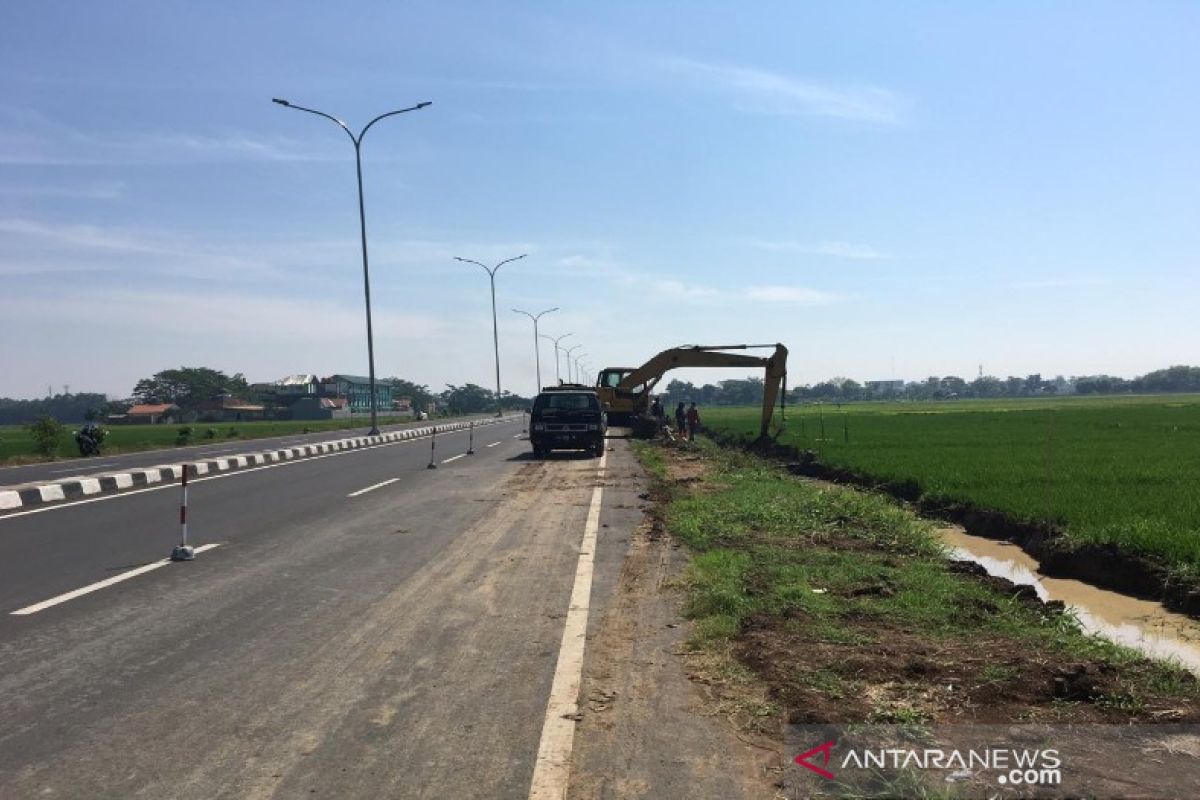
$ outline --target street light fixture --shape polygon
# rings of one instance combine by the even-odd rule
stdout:
[[[413,106],[381,114],[370,121],[356,136],[343,121],[327,113],[294,104],[280,98],[273,98],[272,102],[285,107],[314,114],[330,120],[343,129],[350,138],[355,148],[360,219],[360,230],[363,267],[368,347],[371,420],[371,428],[368,435],[375,436],[379,434],[377,422],[377,400],[375,384],[375,371],[373,351],[373,339],[370,298],[367,241],[361,159],[361,142],[366,133],[375,123],[384,118],[424,108],[432,104],[429,100]]]
[[[567,333],[558,337],[554,337],[542,334],[541,337],[552,341],[554,345],[555,353],[556,379],[560,385],[562,382],[559,367],[559,346],[558,342],[563,338],[573,335],[572,333]]]
[[[490,282],[493,317],[494,347],[495,353],[497,417],[502,416],[500,371],[498,349],[498,326],[496,314],[495,291],[495,275],[501,267],[508,263],[525,258],[527,254],[522,255],[504,260],[490,268],[480,262],[459,257],[453,257],[458,261],[465,263],[474,264],[484,269],[488,274]]]
[[[574,345],[570,348],[564,350],[566,357],[566,363],[568,370],[568,377],[570,382],[574,383],[575,381],[571,379],[572,375],[571,364],[571,355],[573,351],[583,346],[580,342],[579,344]]]
[[[538,321],[542,315],[559,310],[558,307],[547,309],[535,314],[519,309],[511,309],[516,313],[527,315],[533,321],[535,350],[535,357],[537,381],[534,396],[541,392],[542,385],[540,375],[540,344],[538,341]]]

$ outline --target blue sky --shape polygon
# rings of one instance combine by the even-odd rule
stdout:
[[[431,99],[432,107],[378,123],[363,145],[378,372],[428,383],[494,382],[487,276],[453,256],[491,262],[528,252],[497,276],[503,386],[527,394],[534,386],[531,324],[508,309],[562,308],[543,318],[543,330],[579,343],[591,367],[637,364],[665,346],[783,341],[791,350],[789,383],[956,374],[1132,374],[1197,359],[1200,250],[1200,111],[1195,84],[1200,71],[1200,5],[1193,3],[504,3],[358,3],[353,12],[325,3],[4,3],[0,27],[0,396],[41,397],[49,384],[126,396],[137,378],[177,365],[204,365],[264,381],[299,372],[366,372],[353,148],[333,123],[271,104],[277,96],[340,116],[357,129],[376,114]],[[707,382],[743,373],[711,371],[680,376]]]

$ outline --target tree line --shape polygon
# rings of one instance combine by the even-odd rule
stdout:
[[[949,400],[963,398],[1004,398],[1088,394],[1130,394],[1200,392],[1200,367],[1174,366],[1131,379],[1103,375],[1044,378],[1039,374],[1003,377],[982,376],[970,381],[957,376],[931,376],[922,381],[908,382],[901,387],[886,381],[873,385],[841,377],[790,388],[787,393],[788,402],[818,401],[843,402],[873,400]],[[690,382],[671,380],[664,391],[669,402],[696,402],[702,405],[754,405],[762,402],[764,381],[760,378],[726,380],[697,386]]]
[[[818,401],[843,402],[869,400],[946,400],[962,398],[1002,398],[1078,394],[1082,395],[1200,392],[1200,367],[1174,366],[1131,379],[1105,375],[1045,378],[1038,374],[1000,378],[986,375],[969,381],[957,376],[931,377],[899,386],[875,386],[840,377],[788,389],[787,402]],[[0,399],[0,424],[25,424],[45,415],[69,424],[102,419],[109,414],[123,413],[131,403],[173,403],[186,411],[227,394],[252,402],[271,402],[271,396],[254,390],[240,373],[231,376],[209,368],[181,368],[162,371],[137,382],[129,401],[110,400],[100,393],[64,393],[37,400]],[[486,412],[496,407],[495,392],[475,384],[449,385],[437,393],[426,385],[395,377],[386,379],[393,385],[393,397],[409,397],[415,410],[441,409],[453,414]],[[668,402],[693,401],[703,405],[753,405],[763,402],[762,378],[726,379],[701,386],[672,379],[664,389]],[[501,407],[512,410],[529,406],[531,399],[505,391],[501,395]]]
[[[136,383],[130,398],[123,400],[110,400],[105,394],[91,393],[62,394],[35,400],[19,400],[0,398],[0,424],[26,424],[45,416],[66,423],[80,423],[93,420],[102,421],[107,415],[125,413],[132,404],[174,404],[184,412],[197,410],[200,405],[229,395],[248,402],[276,406],[276,399],[272,391],[255,390],[240,372],[232,375],[206,367],[182,367],[161,371]],[[425,385],[399,378],[386,378],[393,385],[393,397],[411,399],[414,410],[428,411],[435,408],[453,414],[485,412],[496,409],[495,392],[475,384],[447,385],[443,391],[435,392]],[[505,391],[501,395],[501,407],[507,410],[523,408],[531,404],[530,399]],[[286,413],[283,408],[277,406],[270,410],[279,414]]]

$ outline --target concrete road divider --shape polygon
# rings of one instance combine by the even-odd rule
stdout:
[[[0,488],[0,512],[13,511],[81,499],[85,497],[118,493],[123,490],[145,487],[180,480],[185,468],[184,464],[169,464],[120,472],[71,477],[50,482]],[[442,433],[505,422],[509,418],[495,418],[477,421],[446,422],[371,436],[361,436],[344,439],[188,462],[186,468],[190,478],[214,474],[390,443]]]

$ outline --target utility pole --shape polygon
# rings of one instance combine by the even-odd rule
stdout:
[[[542,384],[540,374],[540,347],[538,329],[538,321],[542,315],[559,310],[557,306],[553,308],[544,310],[535,315],[529,312],[518,309],[511,309],[516,313],[524,314],[530,318],[533,322],[534,332],[535,358],[537,382],[535,389],[534,397],[541,392]]]
[[[327,113],[293,104],[286,100],[273,98],[272,102],[285,107],[314,114],[332,121],[344,130],[351,140],[355,148],[358,190],[361,245],[363,269],[368,349],[371,425],[369,435],[374,436],[379,434],[377,422],[377,401],[370,296],[367,240],[361,159],[361,142],[366,133],[375,123],[384,118],[424,108],[431,105],[430,101],[421,102],[414,106],[381,114],[370,121],[356,136],[343,121]]]
[[[498,325],[496,312],[495,291],[495,275],[501,267],[508,263],[525,258],[526,254],[504,260],[490,268],[480,262],[455,256],[455,260],[465,263],[474,264],[484,269],[488,274],[490,280],[493,322],[495,361],[497,417],[502,416],[501,386],[498,347]]]

